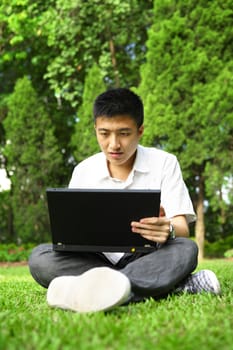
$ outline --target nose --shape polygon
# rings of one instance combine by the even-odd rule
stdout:
[[[117,136],[117,135],[112,134],[110,137],[109,144],[110,148],[116,150],[114,149],[118,149],[120,148],[120,144],[119,139]]]

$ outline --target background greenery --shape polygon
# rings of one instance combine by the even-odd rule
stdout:
[[[10,191],[0,192],[0,242],[28,243],[49,240],[49,228],[45,192],[47,186],[67,186],[74,164],[98,150],[92,125],[92,102],[99,93],[108,88],[122,86],[131,88],[142,96],[145,107],[145,133],[142,144],[159,147],[174,153],[178,158],[197,213],[197,221],[191,232],[196,237],[200,250],[200,255],[204,256],[204,243],[206,243],[206,253],[213,255],[232,248],[233,216],[233,113],[232,109],[233,83],[233,0],[176,0],[147,0],[107,0],[103,1],[65,0],[1,0],[0,8],[0,164],[6,169],[12,184]]]
[[[170,296],[168,298],[157,301],[150,299],[144,303],[132,304],[123,307],[119,307],[108,313],[101,312],[92,314],[78,314],[73,312],[50,308],[46,302],[46,290],[35,283],[30,275],[27,267],[7,268],[0,268],[0,349],[9,350],[55,350],[62,349],[99,350],[106,349],[113,350],[156,349],[171,350],[194,350],[198,349],[207,350],[232,350],[233,306],[232,286],[233,276],[233,262],[227,262],[222,260],[202,262],[198,268],[208,268],[214,270],[219,277],[222,288],[222,296],[215,296],[207,294]]]

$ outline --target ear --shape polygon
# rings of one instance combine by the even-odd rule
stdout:
[[[141,125],[138,130],[139,137],[141,137],[143,135],[144,129],[144,125]]]

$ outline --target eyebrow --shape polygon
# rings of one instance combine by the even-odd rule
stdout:
[[[116,129],[116,131],[121,131],[119,132],[124,131],[130,131],[133,129],[129,128],[118,128],[120,129]],[[104,128],[97,128],[98,131],[112,131],[110,129]]]

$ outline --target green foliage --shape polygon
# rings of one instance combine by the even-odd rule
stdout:
[[[208,207],[205,214],[207,218],[205,228],[206,226],[206,240],[212,243],[216,241],[230,237],[232,237],[233,227],[233,206],[231,205],[227,205],[226,203],[226,208],[218,209],[217,211],[209,206]]]
[[[56,97],[54,91],[51,91],[47,82],[44,78],[49,62],[56,54],[55,50],[51,50],[47,43],[47,38],[43,37],[43,32],[41,28],[41,19],[45,10],[55,1],[51,0],[39,1],[22,0],[24,1],[12,0],[4,0],[0,2],[0,69],[1,74],[0,95],[0,143],[4,146],[6,140],[2,122],[5,119],[8,112],[7,100],[9,95],[11,94],[18,79],[24,76],[28,76],[37,92],[43,102],[44,107],[52,119],[55,129],[55,133],[62,151],[64,165],[60,170],[59,179],[61,183],[66,183],[71,170],[70,159],[70,151],[68,145],[72,131],[73,131],[72,125],[74,121],[74,112],[70,105]],[[0,148],[0,162],[5,168],[6,159],[2,155],[2,151]]]
[[[11,244],[0,244],[0,262],[16,262],[27,261],[31,252],[34,247],[34,245],[30,243],[22,245],[20,245],[20,246],[13,243],[9,243]]]
[[[196,208],[201,186],[204,192],[204,201],[209,203],[206,212],[206,239],[212,242],[232,233],[233,224],[232,215],[232,190],[233,124],[232,108],[233,74],[232,53],[233,49],[232,0],[185,1],[155,0],[152,14],[153,1],[129,0],[125,1],[113,0],[100,1],[60,0],[33,1],[27,0],[1,0],[0,5],[0,70],[1,74],[0,95],[0,163],[4,168],[7,163],[8,174],[14,174],[12,191],[0,202],[0,239],[17,240],[16,225],[24,227],[24,218],[31,224],[21,232],[23,236],[38,239],[39,230],[34,222],[40,222],[44,237],[48,231],[44,200],[35,205],[33,195],[27,190],[31,187],[33,193],[38,193],[26,179],[38,184],[41,178],[43,190],[46,183],[66,186],[74,163],[98,150],[89,113],[93,100],[100,91],[103,77],[106,87],[117,86],[134,86],[145,102],[145,144],[158,146],[177,154]],[[28,75],[38,96],[43,112],[32,104],[39,113],[46,113],[53,125],[53,135],[57,137],[58,153],[62,160],[55,176],[50,176],[50,155],[50,146],[43,150],[37,142],[29,142],[28,151],[21,157],[25,150],[23,146],[26,135],[20,121],[14,121],[14,128],[19,127],[19,133],[14,135],[15,151],[15,163],[8,157],[10,145],[2,123],[8,114],[8,100],[18,79]],[[90,76],[95,63],[101,71],[101,81]],[[32,177],[28,175],[28,164],[31,160],[37,170]],[[18,102],[15,106],[15,115],[20,115],[24,108]],[[15,203],[13,213],[8,201],[13,202],[16,195],[23,200]],[[47,131],[45,137],[47,143],[52,135]],[[140,69],[142,79],[139,89]],[[35,139],[30,129],[30,138]],[[20,166],[14,169],[19,159]],[[226,189],[229,197],[226,202]],[[35,130],[40,129],[35,123]],[[89,85],[90,93],[85,86]]]
[[[88,71],[92,66],[94,62],[98,62],[108,85],[118,85],[127,86],[136,85],[139,80],[139,72],[138,68],[140,64],[144,59],[144,44],[147,34],[147,28],[150,23],[150,12],[153,4],[151,0],[146,2],[135,0],[119,2],[119,0],[95,0],[90,2],[82,0],[74,0],[70,1],[56,0],[54,4],[43,14],[41,22],[41,32],[48,39],[48,44],[56,54],[49,64],[46,75],[52,89],[62,98],[67,100],[76,108],[82,95],[84,79]]]
[[[207,200],[214,209],[231,210],[223,200],[222,193],[231,178],[233,170],[233,154],[232,150],[233,138],[233,118],[232,109],[233,87],[233,18],[232,1],[179,1],[175,3],[171,0],[165,1],[159,0],[154,2],[154,23],[149,30],[149,38],[147,44],[147,61],[141,69],[142,80],[138,91],[145,103],[145,130],[143,142],[148,145],[155,145],[176,154],[179,158],[185,179],[192,190],[194,203]]]
[[[233,63],[232,57],[233,45],[229,38],[229,34],[233,39],[232,22],[232,9],[225,4],[225,11],[218,1],[210,1],[206,4],[199,2],[194,5],[192,0],[188,2],[178,1],[174,7],[172,1],[155,1],[155,22],[149,31],[147,62],[142,68],[142,81],[139,91],[145,102],[146,126],[144,142],[151,144],[155,144],[170,151],[178,153],[183,168],[187,177],[195,174],[199,175],[199,168],[204,167],[207,179],[212,171],[207,166],[215,166],[223,165],[226,170],[226,162],[232,171],[232,154],[231,150],[233,119],[231,104],[233,91],[233,81],[232,77]]]
[[[217,241],[210,243],[212,242],[205,241],[205,256],[211,258],[222,258],[225,256],[225,252],[230,250],[233,245],[233,236],[231,235],[224,239],[215,240]]]
[[[96,97],[106,89],[101,72],[98,66],[95,64],[88,72],[85,82],[83,95],[83,99],[82,104],[78,110],[78,121],[75,127],[75,131],[72,137],[71,143],[72,143],[74,151],[73,153],[76,161],[78,162],[91,155],[99,151],[99,147],[96,140],[94,128],[93,109],[93,103]]]
[[[74,163],[70,147],[70,141],[76,121],[74,109],[79,109],[84,88],[84,81],[89,70],[95,62],[99,62],[102,73],[108,86],[120,83],[130,86],[136,84],[139,79],[139,65],[144,59],[144,43],[147,36],[147,28],[151,20],[150,15],[153,4],[151,0],[146,2],[136,0],[123,2],[115,0],[87,2],[82,0],[74,1],[47,0],[43,1],[15,0],[3,0],[0,4],[0,70],[1,74],[0,95],[0,162],[3,167],[7,165],[8,175],[14,175],[11,179],[13,183],[12,189],[13,197],[21,195],[23,207],[28,206],[26,211],[18,203],[12,204],[14,209],[10,224],[6,222],[0,222],[1,232],[9,229],[8,238],[16,240],[18,236],[18,227],[24,227],[24,220],[28,214],[27,220],[29,224],[22,234],[25,238],[31,235],[33,240],[38,238],[39,229],[35,223],[34,219],[38,215],[36,222],[40,222],[44,229],[41,239],[47,234],[47,217],[40,215],[41,211],[45,214],[44,197],[37,205],[28,203],[34,203],[33,195],[26,191],[26,183],[20,184],[29,179],[26,169],[29,161],[34,160],[33,153],[41,148],[30,142],[31,156],[28,152],[21,157],[17,151],[14,157],[17,161],[19,155],[20,165],[16,171],[14,167],[11,149],[3,124],[5,118],[9,119],[7,101],[13,90],[17,80],[25,76],[29,77],[44,109],[53,123],[54,133],[59,143],[59,151],[63,161],[54,180],[45,179],[47,166],[37,167],[37,177],[43,178],[42,183],[58,184],[62,186],[67,185]],[[16,119],[14,127],[20,127],[19,135],[15,135],[15,139],[18,143],[18,150],[23,151],[23,144],[25,135]],[[21,104],[15,104],[15,114],[21,114]],[[12,221],[15,225],[12,231]],[[30,228],[34,225],[33,232]]]
[[[233,249],[231,249],[227,250],[224,254],[224,257],[227,258],[233,258]]]
[[[32,2],[29,0],[22,1],[14,0],[3,0],[0,4],[0,17],[1,39],[0,47],[1,51],[0,59],[1,83],[0,91],[8,94],[12,89],[17,79],[25,74],[31,74],[34,80],[42,79],[41,72],[42,72],[50,54],[49,50],[46,50],[45,41],[40,34],[39,27],[40,13],[43,12],[44,5],[40,2]],[[40,85],[40,91],[44,89],[44,83],[43,88]]]
[[[174,295],[157,301],[150,299],[145,302],[119,307],[110,312],[100,312],[92,314],[80,314],[49,307],[46,302],[46,290],[38,285],[29,274],[28,267],[8,268],[0,268],[0,320],[1,324],[0,341],[1,349],[16,350],[20,349],[29,350],[35,349],[40,350],[56,350],[61,349],[72,350],[76,349],[85,350],[101,350],[105,349],[118,350],[131,350],[135,349],[142,350],[154,349],[161,350],[193,350],[197,349],[210,350],[222,349],[227,350],[232,348],[232,338],[233,318],[232,311],[233,297],[232,292],[233,270],[233,263],[224,261],[205,261],[200,267],[214,270],[220,280],[222,288],[222,296],[218,297],[206,294],[192,295]]]
[[[14,92],[10,97],[8,101],[9,112],[4,122],[7,142],[4,152],[7,159],[7,168],[8,172],[11,176],[12,188],[11,202],[14,216],[14,226],[16,237],[21,240],[26,241],[31,239],[36,240],[45,236],[49,230],[45,192],[46,187],[51,186],[56,186],[58,176],[62,162],[61,153],[58,148],[56,139],[54,135],[54,129],[50,120],[36,94],[29,79],[25,77],[19,80],[16,85]]]

